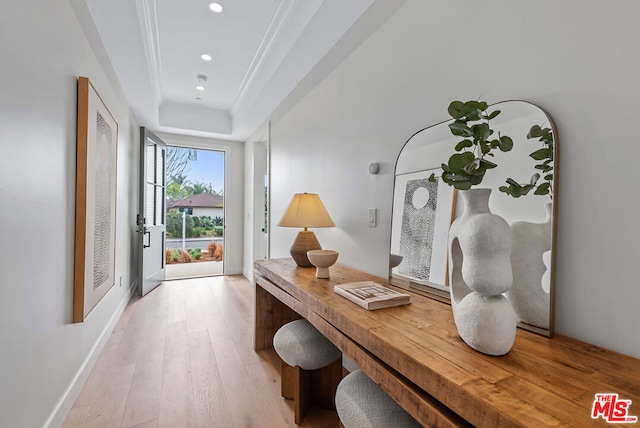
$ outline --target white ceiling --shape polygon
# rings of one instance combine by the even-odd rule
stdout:
[[[225,10],[216,15],[208,9],[209,0],[85,0],[117,76],[139,124],[152,130],[240,141],[245,140],[273,111],[369,8],[368,25],[359,24],[358,36],[351,35],[351,40],[360,40],[376,28],[380,20],[386,19],[403,1],[393,0],[218,0]],[[197,91],[198,75],[206,75],[205,91]],[[207,63],[199,57],[205,52],[214,58]]]

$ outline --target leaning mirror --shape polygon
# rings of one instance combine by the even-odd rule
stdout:
[[[513,285],[507,294],[520,321],[520,327],[549,337],[553,335],[554,313],[556,220],[558,184],[558,135],[552,120],[542,109],[525,101],[506,101],[489,106],[491,110],[500,110],[500,114],[491,121],[491,128],[500,134],[510,136],[514,146],[510,152],[499,152],[490,160],[498,166],[487,171],[480,187],[492,189],[488,208],[509,222],[512,232],[511,264],[513,275]],[[390,281],[394,284],[445,302],[449,302],[448,232],[452,221],[462,213],[463,205],[456,190],[439,179],[432,181],[428,180],[432,173],[439,174],[441,164],[447,162],[459,138],[452,135],[448,125],[452,120],[419,130],[406,142],[396,162],[391,239]],[[536,186],[527,194],[514,198],[528,184],[537,178]],[[549,191],[534,193],[545,181]],[[546,147],[553,156],[544,158],[540,151]],[[539,131],[547,128],[550,132],[541,137]],[[545,172],[540,165],[546,161],[548,168]],[[530,133],[535,125],[539,126],[538,132]]]

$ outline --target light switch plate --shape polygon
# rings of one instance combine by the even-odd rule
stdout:
[[[377,209],[373,208],[370,208],[369,211],[369,222],[368,220],[369,227],[376,227],[377,225]]]

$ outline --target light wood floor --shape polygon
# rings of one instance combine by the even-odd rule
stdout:
[[[252,284],[242,276],[216,277],[165,282],[145,297],[132,299],[92,371],[81,393],[67,417],[63,427],[172,427],[294,427],[292,402],[280,396],[279,359],[273,350],[254,353],[252,341],[252,320],[254,309],[254,289]],[[339,423],[335,412],[312,407],[300,427],[337,427]]]

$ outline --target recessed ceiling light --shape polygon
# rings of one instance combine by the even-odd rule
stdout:
[[[207,54],[202,54],[201,57],[202,60],[207,61],[211,61],[212,59],[211,55]]]
[[[210,10],[215,13],[221,13],[223,9],[222,5],[218,3],[213,2],[209,4],[209,6]]]
[[[200,86],[196,86],[196,89],[199,91],[204,91],[205,89],[203,86],[199,85]]]

